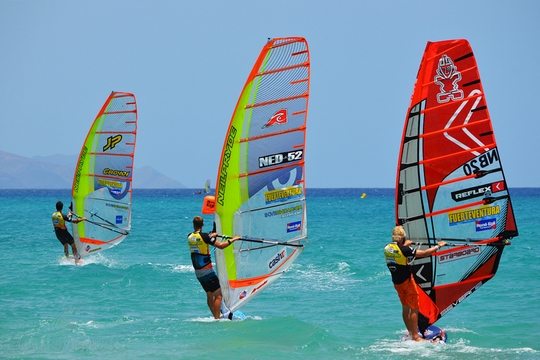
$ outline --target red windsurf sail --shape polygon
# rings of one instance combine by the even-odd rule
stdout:
[[[414,260],[411,267],[420,290],[420,331],[432,324],[495,275],[507,239],[518,235],[510,198],[474,54],[468,41],[462,39],[436,42],[428,42],[421,63],[405,122],[398,162],[396,190],[396,223],[403,225],[408,236],[421,249],[433,246],[441,239],[451,244],[430,257]]]

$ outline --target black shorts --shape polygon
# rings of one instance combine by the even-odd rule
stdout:
[[[74,240],[71,234],[65,229],[55,228],[55,233],[57,237],[57,238],[62,244],[63,245],[67,244],[72,245],[74,242]]]
[[[220,287],[219,280],[215,273],[212,273],[198,279],[202,286],[205,292],[210,292],[212,293],[216,291],[221,288]]]

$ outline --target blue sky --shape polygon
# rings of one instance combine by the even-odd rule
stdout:
[[[538,62],[540,58],[540,1],[351,1],[281,0],[266,2],[252,1],[30,1],[0,0],[0,150],[24,156],[63,154],[78,155],[88,129],[108,95],[114,90],[134,93],[138,101],[139,121],[135,167],[150,166],[189,187],[202,187],[208,177],[214,185],[225,133],[238,97],[254,62],[268,38],[302,35],[308,40],[311,54],[311,90],[306,149],[306,183],[308,187],[394,187],[398,153],[404,120],[421,58],[427,41],[464,38],[469,40],[475,53],[509,187],[540,187],[540,153],[537,85],[540,81]]]

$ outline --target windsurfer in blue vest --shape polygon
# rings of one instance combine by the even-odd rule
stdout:
[[[77,249],[72,236],[67,229],[66,222],[78,223],[87,219],[85,217],[72,219],[71,210],[68,215],[62,213],[63,208],[63,204],[60,200],[56,204],[56,209],[57,211],[52,214],[52,221],[55,233],[58,240],[60,241],[64,248],[64,253],[66,258],[70,257],[69,256],[69,252],[68,245],[70,245],[72,249],[72,253],[76,264],[79,262]]]
[[[448,243],[440,240],[436,246],[423,250],[413,249],[411,240],[405,240],[406,232],[402,226],[397,226],[393,228],[392,237],[392,243],[388,244],[384,249],[384,253],[387,266],[390,271],[394,285],[402,305],[402,317],[408,331],[413,341],[420,341],[424,340],[418,335],[418,323],[419,301],[418,293],[415,281],[411,271],[410,264],[414,258],[421,258],[430,256]]]
[[[195,270],[195,274],[207,295],[207,304],[215,319],[220,319],[221,311],[222,294],[218,278],[213,269],[210,254],[210,245],[220,249],[224,249],[241,237],[235,236],[223,242],[217,240],[218,233],[203,233],[202,230],[204,223],[202,216],[195,216],[193,220],[193,225],[194,231],[188,235],[188,245],[190,249],[192,264]],[[228,313],[228,318],[232,319],[232,313]]]

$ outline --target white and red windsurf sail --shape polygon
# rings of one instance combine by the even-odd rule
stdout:
[[[396,223],[404,226],[407,236],[422,249],[433,246],[441,239],[451,244],[429,257],[414,260],[412,268],[420,295],[420,330],[435,322],[495,275],[507,240],[518,235],[508,188],[505,178],[475,58],[470,45],[466,40],[450,40],[428,43],[423,56],[406,118],[398,162],[396,190]]]

